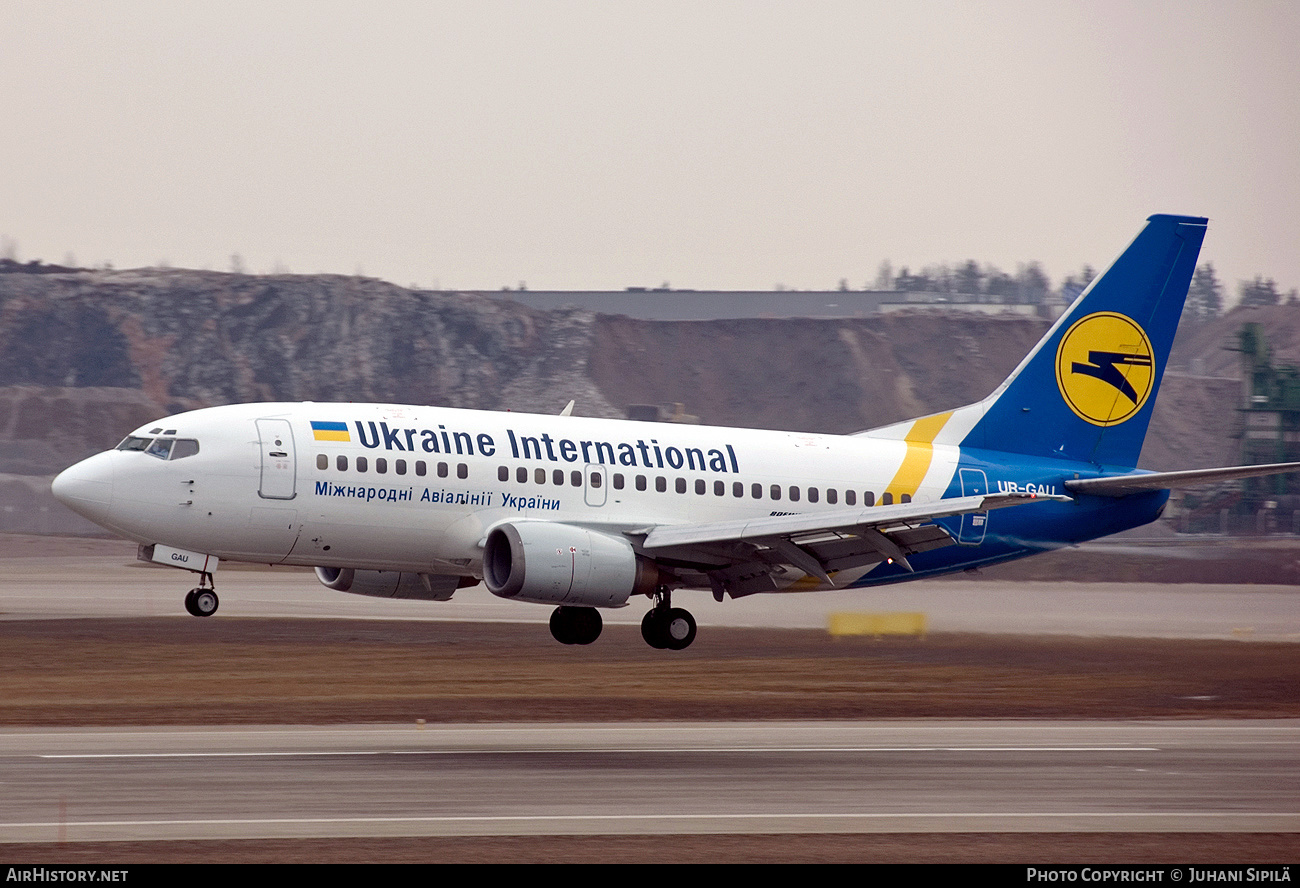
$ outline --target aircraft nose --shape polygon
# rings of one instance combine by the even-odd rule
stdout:
[[[52,494],[60,502],[75,512],[93,521],[98,521],[107,515],[111,507],[113,486],[113,451],[97,454],[70,467],[55,477],[52,483]]]

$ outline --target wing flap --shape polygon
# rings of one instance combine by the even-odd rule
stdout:
[[[830,586],[836,585],[833,573],[889,560],[911,571],[907,556],[954,543],[947,530],[930,522],[937,518],[1031,503],[1037,501],[1069,501],[1070,497],[1013,493],[953,498],[930,503],[912,503],[684,526],[661,526],[647,530],[639,548],[651,556],[695,567],[708,573],[717,596],[725,592],[733,597],[776,590],[791,567]]]
[[[1038,501],[1070,501],[1067,496],[1002,493],[945,499],[927,503],[911,503],[779,516],[695,525],[661,525],[650,530],[642,545],[648,550],[722,542],[759,541],[771,537],[795,537],[799,535],[846,531],[853,532],[859,528],[920,524],[938,518],[970,512],[980,512]]]

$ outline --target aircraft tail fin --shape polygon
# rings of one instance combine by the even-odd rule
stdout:
[[[1206,229],[1207,218],[1154,214],[1127,249],[1085,290],[999,388],[981,402],[941,414],[866,432],[866,436],[914,439],[922,428],[931,443],[947,443],[1026,455],[1077,460],[1103,465],[1131,467],[1136,465]]]

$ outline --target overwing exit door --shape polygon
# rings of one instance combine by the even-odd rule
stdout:
[[[608,477],[604,466],[599,464],[587,464],[584,469],[585,480],[584,491],[585,503],[590,506],[603,506],[606,502]]]

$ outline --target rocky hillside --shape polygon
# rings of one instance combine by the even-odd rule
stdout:
[[[247,400],[397,400],[489,408],[529,402],[535,382],[550,381],[589,397],[584,360],[592,321],[561,313],[537,314],[514,304],[454,294],[412,291],[371,279],[330,276],[257,276],[170,270],[0,276],[0,385],[107,386],[139,390],[169,410]]]
[[[621,416],[628,403],[682,404],[706,423],[845,433],[967,403],[990,392],[1046,329],[1045,322],[1017,317],[917,314],[841,320],[739,320],[700,322],[654,322],[571,311],[543,312],[471,294],[413,291],[372,279],[336,276],[261,276],[164,269],[0,275],[0,505],[12,505],[17,484],[39,499],[47,476],[83,455],[114,444],[125,432],[155,416],[204,405],[257,400],[373,400],[540,412],[557,411],[572,397],[582,415]],[[1234,316],[1180,337],[1175,365],[1166,382],[1143,462],[1154,468],[1192,467],[1233,462],[1237,357],[1220,346],[1242,322]],[[1300,361],[1300,310],[1261,310],[1280,359]],[[31,504],[2,513],[0,530],[15,529]]]
[[[26,404],[41,391],[66,417],[72,392],[89,390],[77,407],[153,404],[162,412],[250,400],[366,400],[440,404],[470,408],[557,411],[572,397],[585,415],[621,416],[628,403],[683,403],[705,422],[773,428],[850,431],[961,403],[986,394],[1045,329],[1037,320],[885,315],[876,320],[656,322],[570,311],[538,312],[508,301],[469,294],[412,291],[375,280],[332,276],[253,276],[171,269],[38,275],[0,274],[0,387],[15,387],[9,401]],[[65,446],[78,440],[88,448],[106,443],[95,435],[112,423],[101,411],[95,422],[64,421]],[[0,436],[27,442],[12,452],[40,452],[44,434],[0,424]],[[0,470],[27,471],[6,459],[0,447]],[[137,422],[123,415],[114,432],[119,435]]]

